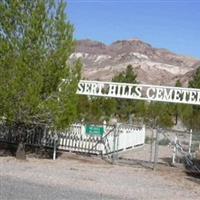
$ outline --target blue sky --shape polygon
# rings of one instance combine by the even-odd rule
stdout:
[[[192,56],[192,57],[200,58],[200,0],[131,0],[68,0],[67,13],[72,24],[74,24],[75,30],[75,39],[85,39],[87,38],[103,42],[109,44],[117,40],[138,38],[158,48],[165,48],[179,54]]]

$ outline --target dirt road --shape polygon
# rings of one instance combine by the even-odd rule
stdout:
[[[92,199],[101,199],[105,200],[110,199],[169,199],[197,200],[200,196],[200,181],[187,176],[185,173],[180,170],[174,168],[166,167],[158,168],[155,172],[149,169],[134,167],[136,166],[126,166],[112,165],[105,162],[100,159],[91,157],[90,158],[66,153],[65,155],[55,161],[44,159],[40,159],[28,158],[27,161],[19,161],[12,157],[0,157],[0,200],[24,200],[35,199],[50,200],[79,199],[83,200]]]

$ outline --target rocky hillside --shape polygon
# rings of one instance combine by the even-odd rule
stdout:
[[[104,80],[108,81],[112,79],[112,77],[125,69],[130,63],[136,71],[138,79],[140,83],[154,84],[169,85],[175,85],[176,80],[180,79],[183,84],[187,85],[188,82],[192,77],[197,67],[200,66],[200,61],[191,57],[181,56],[171,52],[165,49],[161,49],[155,48],[148,44],[137,39],[127,40],[117,41],[108,46],[100,42],[88,40],[83,40],[77,41],[77,45],[75,53],[71,55],[71,60],[73,60],[80,57],[84,65],[83,73],[83,77],[87,79],[94,80]]]

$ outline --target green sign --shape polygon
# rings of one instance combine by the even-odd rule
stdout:
[[[93,125],[86,125],[86,134],[96,136],[103,136],[104,130],[104,128],[102,127],[97,126]]]

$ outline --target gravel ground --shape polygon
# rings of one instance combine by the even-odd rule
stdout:
[[[154,153],[155,149],[154,145],[153,148],[152,157],[151,156],[150,154],[151,150],[151,145],[149,144],[144,144],[144,146],[140,147],[137,148],[132,150],[126,151],[119,153],[119,157],[121,158],[128,159],[133,159],[138,160],[145,161],[149,162],[151,159],[149,158],[153,158],[152,159],[153,162],[154,158]],[[166,145],[159,145],[158,162],[161,163],[165,164],[169,164],[171,161],[173,149]]]
[[[12,157],[0,157],[0,200],[27,200],[31,199],[44,200],[48,199],[49,200],[79,199],[83,200],[92,199],[116,199],[114,200],[123,199],[181,199],[186,200],[199,199],[200,195],[200,181],[187,176],[186,176],[184,172],[177,169],[164,166],[159,168],[155,171],[143,168],[137,168],[134,166],[122,166],[109,164],[100,159],[92,157],[85,157],[68,153],[66,153],[55,161],[44,159],[40,159],[28,158],[27,161],[19,161]]]
[[[10,199],[25,200],[29,199],[32,200],[61,199],[76,200],[85,199],[83,200],[98,199],[96,200],[105,199],[117,200],[118,198],[99,194],[94,192],[94,193],[82,191],[78,189],[65,187],[66,186],[59,186],[54,185],[52,186],[40,184],[36,184],[29,181],[29,182],[25,180],[12,178],[11,177],[3,176],[5,177],[1,177],[1,181],[5,182],[4,183],[1,188],[2,196],[1,199],[5,199],[10,200]],[[12,190],[10,189],[8,193],[8,188],[12,188]]]

